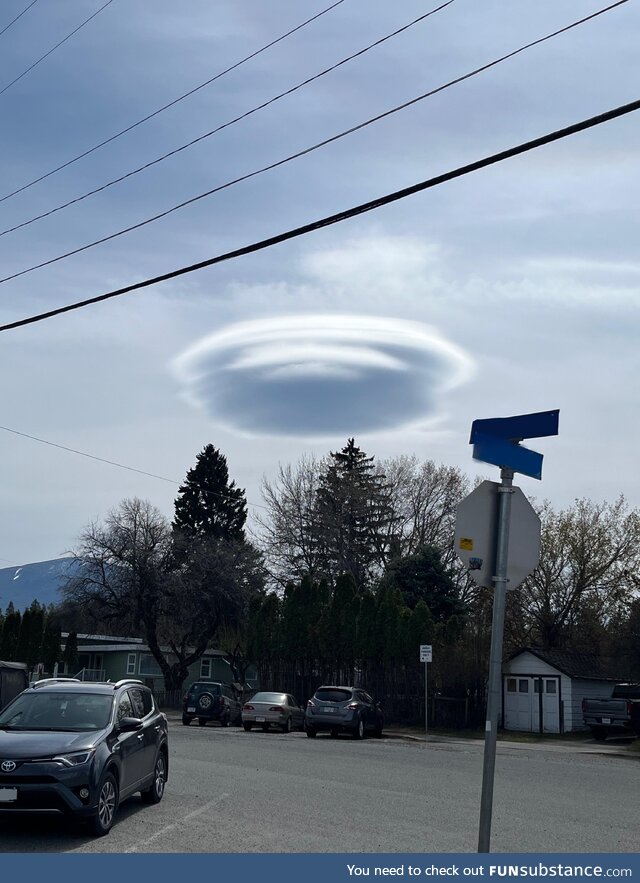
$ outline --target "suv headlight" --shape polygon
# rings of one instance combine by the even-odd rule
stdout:
[[[94,749],[71,753],[62,755],[58,755],[52,758],[53,762],[61,763],[69,767],[74,767],[88,762],[93,756],[96,750]]]

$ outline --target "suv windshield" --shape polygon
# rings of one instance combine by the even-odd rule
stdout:
[[[342,702],[350,700],[352,696],[352,691],[343,689],[318,689],[315,694],[316,699],[321,702]]]
[[[0,728],[11,730],[38,731],[90,731],[105,728],[110,720],[113,699],[113,695],[71,692],[34,692],[22,694],[0,714]]]

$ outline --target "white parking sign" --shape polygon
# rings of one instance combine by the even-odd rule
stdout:
[[[432,645],[420,645],[420,662],[432,662]]]

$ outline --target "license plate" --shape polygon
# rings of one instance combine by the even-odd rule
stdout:
[[[0,788],[0,803],[12,802],[17,800],[18,793],[16,788]]]
[[[257,716],[256,718],[256,722],[265,722],[265,717],[263,716]]]
[[[611,724],[611,718],[602,718],[602,723],[605,724]]]
[[[338,710],[337,709],[333,707],[323,707],[322,710],[323,713],[334,713]]]
[[[195,706],[191,707],[188,707],[187,710],[188,713],[195,713]]]

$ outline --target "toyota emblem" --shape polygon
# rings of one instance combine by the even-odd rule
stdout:
[[[0,764],[0,768],[1,768],[3,772],[11,772],[15,770],[17,765],[14,761],[10,760],[5,760]]]

